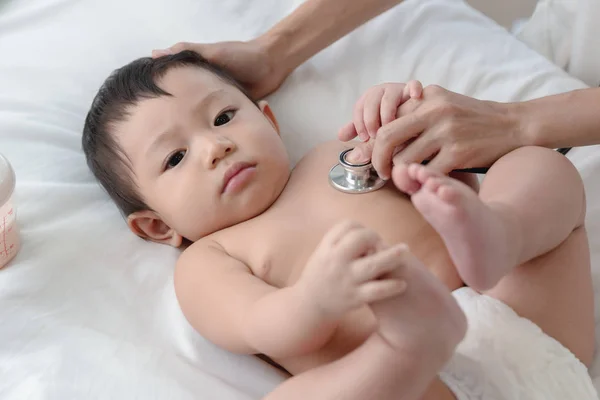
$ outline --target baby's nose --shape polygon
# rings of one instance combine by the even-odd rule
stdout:
[[[236,145],[232,141],[227,138],[218,136],[214,136],[212,137],[207,137],[206,139],[205,148],[207,149],[206,158],[207,167],[213,167],[217,165],[219,161],[236,150]]]
[[[216,155],[216,151],[212,156],[211,165],[215,166],[220,160],[227,156],[227,154],[231,153],[233,150],[233,146],[225,146],[227,147],[223,147]]]

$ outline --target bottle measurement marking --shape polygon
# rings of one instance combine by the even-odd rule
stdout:
[[[1,235],[0,250],[0,256],[8,257],[16,245],[13,244],[9,244],[7,239],[11,239],[7,236],[13,231],[14,225],[12,216],[13,214],[13,208],[11,208],[6,215],[2,217]]]

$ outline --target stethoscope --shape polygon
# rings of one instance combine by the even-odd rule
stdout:
[[[346,155],[354,149],[352,148],[340,152],[338,163],[332,167],[329,173],[329,182],[334,188],[346,193],[351,193],[356,194],[372,192],[384,186],[387,181],[380,178],[372,165],[370,161],[359,164],[353,164],[346,159]],[[485,167],[481,168],[476,168],[456,169],[455,172],[463,172],[479,174],[486,174],[489,168]],[[571,149],[569,148],[561,148],[556,150],[564,155]],[[428,160],[422,162],[423,166],[427,164]]]
[[[370,161],[359,164],[350,163],[345,157],[353,148],[342,151],[340,154],[338,163],[332,167],[329,173],[329,180],[331,185],[335,188],[346,193],[365,193],[374,191],[384,186],[386,181],[380,178],[372,165]]]
[[[348,161],[346,155],[354,149],[352,148],[340,152],[338,163],[332,167],[329,173],[329,180],[331,185],[342,192],[355,194],[372,192],[384,186],[387,181],[380,178],[372,165],[370,161],[359,164],[354,164]],[[481,174],[485,174],[489,168],[470,168],[466,169],[458,169],[453,171]],[[429,161],[428,160],[421,162],[425,166]]]

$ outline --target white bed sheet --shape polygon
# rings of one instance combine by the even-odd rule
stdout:
[[[204,341],[189,327],[179,310],[172,287],[172,269],[178,253],[175,249],[146,243],[130,234],[113,205],[92,179],[80,148],[80,133],[86,111],[97,88],[111,70],[158,47],[181,41],[209,41],[247,39],[259,34],[297,6],[300,0],[147,0],[10,0],[0,3],[0,149],[14,165],[18,179],[16,195],[24,249],[10,266],[0,271],[0,399],[251,399],[260,397],[283,379],[275,370],[253,358],[228,354]],[[410,0],[354,32],[298,69],[271,101],[281,123],[294,162],[314,143],[334,136],[336,129],[350,117],[353,103],[365,88],[380,82],[418,79],[481,98],[509,101],[532,98],[585,86],[516,40],[491,21],[458,0]],[[592,177],[600,171],[598,148],[574,150],[572,156],[586,179],[590,209],[588,221],[595,273],[595,287],[599,289],[600,247],[600,182]],[[595,369],[596,383],[600,385],[600,369]]]

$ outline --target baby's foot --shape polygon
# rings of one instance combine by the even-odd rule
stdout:
[[[441,236],[456,267],[463,281],[472,288],[481,291],[494,287],[502,277],[517,264],[518,250],[515,223],[504,210],[492,208],[481,201],[476,193],[466,185],[459,181],[438,173],[420,164],[412,164],[408,166],[395,166],[393,173],[393,180],[397,187],[411,195],[411,199],[414,205]]]
[[[423,265],[407,248],[401,256],[402,265],[390,274],[394,278],[406,281],[407,285],[406,291],[395,297],[370,304],[373,311],[378,321],[378,329],[377,334],[397,353],[412,360],[418,359],[421,363],[419,367],[435,370],[431,373],[436,374],[450,358],[466,332],[466,319],[462,311],[446,286],[437,278],[426,269]]]

